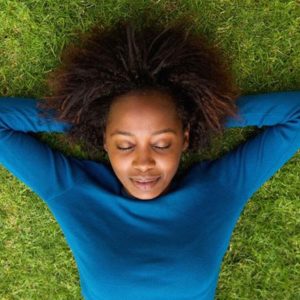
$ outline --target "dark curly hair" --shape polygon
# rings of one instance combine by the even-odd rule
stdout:
[[[104,154],[103,143],[103,135],[110,106],[116,97],[134,90],[153,90],[166,92],[172,96],[184,129],[190,124],[190,140],[188,154],[211,147],[212,138],[224,132],[224,124],[227,116],[237,117],[237,107],[234,100],[241,94],[239,88],[235,85],[227,62],[225,58],[215,45],[210,45],[206,39],[199,34],[193,33],[188,28],[189,21],[186,17],[177,19],[173,24],[165,25],[155,22],[149,25],[139,25],[131,20],[119,20],[110,26],[104,27],[100,24],[93,25],[90,31],[83,33],[79,32],[79,40],[65,48],[61,57],[62,64],[51,73],[47,79],[52,95],[42,97],[39,107],[43,110],[42,115],[47,114],[47,109],[55,109],[55,119],[68,122],[73,125],[69,131],[67,137],[71,143],[83,142],[88,153],[100,151]]]

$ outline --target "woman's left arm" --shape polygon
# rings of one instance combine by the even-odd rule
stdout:
[[[262,94],[241,96],[236,102],[238,106],[240,119],[230,118],[227,120],[226,127],[242,127],[251,126],[266,127],[261,133],[242,144],[232,151],[219,158],[204,165],[206,174],[212,174],[224,188],[234,192],[242,206],[252,194],[256,191],[300,149],[300,91],[292,91],[290,92],[274,92]]]

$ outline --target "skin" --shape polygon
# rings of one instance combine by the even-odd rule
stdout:
[[[189,142],[189,127],[183,132],[182,123],[177,114],[175,104],[170,96],[164,93],[157,91],[151,90],[149,91],[137,91],[131,92],[116,98],[112,104],[108,115],[106,127],[103,133],[104,148],[108,155],[112,167],[116,175],[129,195],[141,200],[149,200],[166,193],[170,187],[171,181],[177,171],[182,153],[188,148]],[[142,190],[134,184],[130,177],[160,176],[158,182],[149,190]],[[166,128],[172,129],[176,133],[167,132],[154,135],[153,133]],[[132,136],[121,134],[112,134],[117,131],[125,131],[131,133]],[[165,149],[160,149],[156,147],[166,147],[170,147]],[[130,149],[124,150],[118,149],[118,147]]]

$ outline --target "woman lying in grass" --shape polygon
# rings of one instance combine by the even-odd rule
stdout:
[[[89,32],[82,35],[78,45],[69,45],[62,55],[62,64],[48,80],[53,94],[41,100],[7,97],[0,98],[0,163],[27,185],[45,201],[60,225],[77,263],[83,297],[87,300],[137,300],[206,300],[214,298],[221,264],[237,221],[249,198],[296,153],[300,146],[300,91],[295,91],[243,96],[235,85],[225,60],[215,46],[210,45],[201,37],[186,30],[184,22],[179,22],[167,27],[157,24],[139,27],[133,23],[121,21],[106,29],[97,25]],[[264,131],[218,159],[197,162],[181,174],[177,173],[183,153],[196,153],[210,147],[213,138],[222,134],[227,127],[266,126]],[[109,163],[66,156],[31,136],[27,132],[65,132],[72,143],[84,142],[89,152],[102,151],[108,155]]]

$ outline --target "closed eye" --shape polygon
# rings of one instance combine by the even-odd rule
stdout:
[[[134,147],[129,147],[125,148],[117,147],[119,150],[124,151],[128,151]],[[164,147],[152,146],[157,149],[162,150],[166,149],[170,147],[170,145]]]

